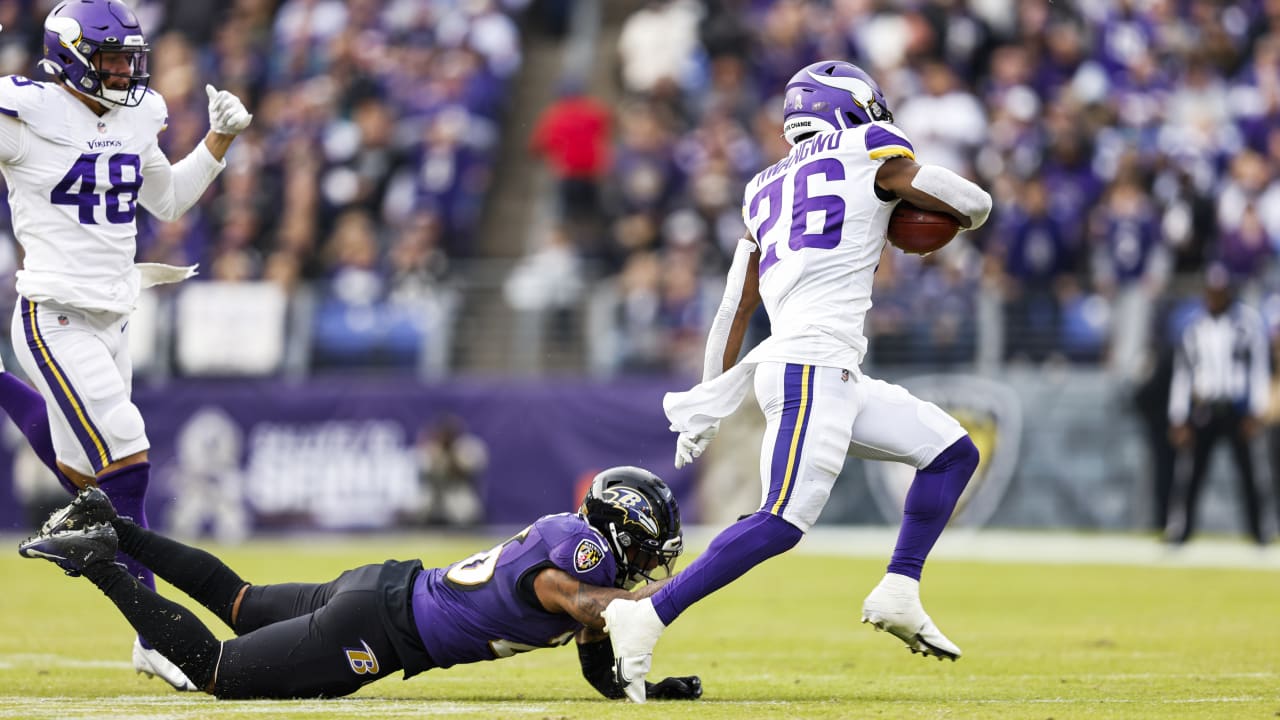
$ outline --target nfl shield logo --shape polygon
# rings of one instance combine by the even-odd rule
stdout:
[[[97,124],[97,131],[101,134],[105,134],[107,127],[105,123],[100,120]]]
[[[69,323],[69,319],[64,315],[59,315],[57,318],[58,323],[62,326],[67,326]]]
[[[958,420],[968,433],[981,454],[980,463],[958,502],[951,521],[953,526],[980,527],[991,518],[1009,486],[1017,464],[1022,430],[1022,405],[1015,391],[1005,384],[985,378],[966,375],[932,375],[906,379],[898,383],[920,398],[935,403]],[[915,469],[907,464],[888,462],[872,462],[867,465],[868,481],[877,505],[885,519],[897,523],[902,517],[906,494],[914,477]]]

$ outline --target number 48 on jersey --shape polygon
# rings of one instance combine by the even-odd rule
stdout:
[[[142,182],[140,156],[129,153],[119,153],[108,156],[102,163],[102,153],[84,153],[79,156],[70,169],[51,191],[50,200],[52,204],[78,206],[79,223],[87,225],[99,224],[98,205],[106,205],[102,215],[107,224],[121,224],[133,222],[135,218],[137,201]],[[105,176],[107,188],[105,193],[98,193],[99,177]]]

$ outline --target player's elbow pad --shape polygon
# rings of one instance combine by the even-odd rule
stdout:
[[[970,219],[969,230],[976,229],[985,223],[992,209],[992,199],[990,195],[975,184],[944,167],[933,165],[922,165],[912,181],[912,186],[916,189],[932,196],[958,210]]]
[[[610,640],[606,639],[600,641],[578,644],[578,653],[584,678],[599,692],[605,697],[611,699],[620,699],[625,697],[625,688],[617,681],[614,670],[614,657]]]

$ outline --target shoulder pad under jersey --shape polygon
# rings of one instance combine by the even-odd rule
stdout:
[[[869,124],[865,132],[865,144],[870,159],[877,160],[900,156],[915,160],[913,145],[902,130],[893,124],[886,122],[875,122]]]
[[[163,98],[158,92],[149,89],[145,92],[142,102],[136,107],[131,109],[138,117],[140,135],[145,130],[146,134],[155,135],[163,131],[168,126],[168,117],[167,104]]]
[[[57,88],[49,83],[32,80],[20,75],[0,76],[0,113],[31,125],[39,124],[42,120],[53,92],[57,92]]]

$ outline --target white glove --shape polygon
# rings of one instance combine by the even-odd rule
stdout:
[[[209,122],[211,131],[222,134],[237,135],[246,129],[252,121],[253,115],[248,113],[240,99],[230,92],[217,90],[211,85],[206,84],[206,90],[209,100]]]
[[[677,469],[691,463],[703,453],[710,443],[718,435],[719,421],[700,433],[681,432],[678,438],[674,464]]]

